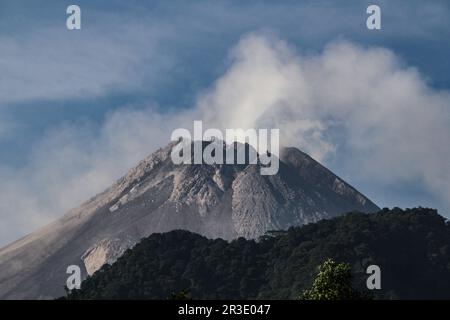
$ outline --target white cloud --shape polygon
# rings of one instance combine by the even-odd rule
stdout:
[[[28,165],[18,171],[0,167],[0,210],[2,217],[0,224],[0,242],[4,243],[57,217],[105,188],[146,155],[168,142],[172,130],[178,127],[192,128],[192,120],[204,119],[209,126],[221,128],[280,127],[283,144],[297,146],[325,162],[339,154],[343,160],[342,171],[367,182],[388,185],[403,181],[421,181],[426,188],[442,198],[450,209],[447,197],[450,192],[450,145],[447,140],[450,136],[450,96],[448,92],[432,90],[415,69],[405,67],[391,51],[379,48],[363,48],[349,42],[334,42],[317,55],[302,55],[283,41],[273,36],[250,34],[243,38],[231,52],[229,68],[209,89],[198,97],[198,103],[191,109],[162,115],[152,108],[140,112],[127,108],[115,112],[108,117],[100,130],[89,124],[74,127],[65,125],[48,132],[30,154]]]
[[[136,89],[143,89],[143,85],[151,85],[153,81],[157,80],[162,70],[172,63],[169,57],[161,52],[158,48],[160,39],[164,34],[164,30],[155,31],[152,26],[148,26],[143,37],[142,26],[138,24],[118,24],[113,31],[105,32],[101,24],[97,24],[85,30],[73,31],[68,31],[63,28],[41,28],[30,33],[23,33],[19,36],[0,35],[0,50],[1,54],[0,65],[0,107],[14,103],[32,102],[38,100],[63,100],[96,96],[101,96],[112,91],[116,93],[121,91],[125,92],[131,88]]]

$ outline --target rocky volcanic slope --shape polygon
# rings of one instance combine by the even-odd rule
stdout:
[[[232,239],[237,237],[256,238],[269,230],[284,229],[294,225],[300,225],[339,215],[352,210],[367,212],[378,211],[378,207],[352,187],[304,153],[294,148],[283,149],[280,156],[280,168],[278,174],[271,176],[261,176],[259,165],[173,165],[170,155],[173,143],[149,156],[108,189],[49,225],[5,247],[0,250],[0,299],[49,298],[61,296],[67,277],[66,270],[69,265],[79,265],[83,273],[83,277],[96,271],[105,263],[112,263],[125,251],[142,238],[156,232],[164,232],[176,229],[185,229],[212,238]]]

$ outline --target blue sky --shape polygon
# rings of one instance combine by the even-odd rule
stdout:
[[[76,1],[82,11],[82,31],[68,31],[65,26],[67,1],[0,1],[0,176],[0,190],[3,194],[0,207],[0,244],[8,242],[50,221],[107,186],[145,155],[168,142],[169,137],[164,130],[150,129],[156,119],[164,119],[166,129],[177,122],[170,115],[195,109],[202,110],[202,101],[211,101],[223,115],[218,98],[204,98],[219,93],[227,79],[234,79],[239,71],[239,62],[250,64],[252,59],[246,52],[258,52],[266,47],[285,65],[297,65],[297,59],[308,61],[307,68],[324,70],[313,63],[314,57],[327,61],[326,49],[348,52],[332,43],[345,42],[360,61],[371,61],[373,47],[386,48],[396,58],[384,58],[383,54],[373,54],[379,65],[389,67],[388,77],[400,73],[409,79],[407,84],[424,93],[416,98],[437,105],[431,115],[440,114],[442,129],[434,130],[432,125],[418,125],[423,132],[420,136],[400,136],[397,142],[412,139],[420,140],[418,146],[412,144],[404,147],[400,156],[385,161],[372,154],[373,150],[359,147],[359,141],[345,144],[349,130],[323,130],[320,142],[332,145],[320,160],[380,205],[407,207],[419,205],[437,207],[447,217],[450,207],[445,198],[446,174],[439,183],[432,182],[435,172],[421,174],[422,167],[435,167],[442,171],[447,170],[445,163],[424,159],[411,161],[426,152],[433,158],[435,149],[431,148],[429,141],[447,141],[445,127],[449,112],[445,106],[450,85],[450,2],[444,1],[224,1]],[[378,4],[382,11],[382,31],[369,31],[365,26],[368,4]],[[293,143],[311,153],[316,142],[305,137]],[[391,150],[377,146],[399,135],[394,133],[383,140],[375,136],[374,150]],[[424,115],[411,109],[411,127],[422,121]],[[336,111],[328,112],[313,115],[315,120],[332,119]],[[436,144],[436,157],[446,157],[445,149]],[[397,111],[393,115],[393,121],[406,113]],[[288,49],[280,49],[276,42],[281,41]],[[233,52],[241,50],[244,62]],[[245,40],[249,35],[256,34],[255,39]],[[386,177],[379,173],[385,168]],[[282,57],[287,50],[289,58]],[[307,73],[304,77],[315,78]]]

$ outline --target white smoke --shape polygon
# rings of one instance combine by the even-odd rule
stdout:
[[[309,56],[300,55],[286,43],[274,37],[253,34],[243,38],[232,52],[232,64],[228,70],[214,85],[210,92],[200,98],[198,107],[209,121],[217,126],[268,127],[280,128],[282,143],[301,148],[323,162],[339,153],[347,152],[345,168],[350,176],[358,176],[364,180],[387,185],[407,181],[420,181],[434,194],[450,205],[448,198],[450,191],[450,142],[450,92],[431,89],[415,68],[404,66],[391,50],[380,48],[364,48],[350,42],[340,41],[328,45],[321,54]]]

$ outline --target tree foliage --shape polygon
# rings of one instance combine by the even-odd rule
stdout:
[[[361,299],[361,294],[352,287],[352,279],[351,268],[348,263],[337,263],[332,259],[328,258],[323,264],[319,266],[319,272],[315,279],[311,289],[306,289],[301,293],[299,298],[302,300],[350,300]]]

